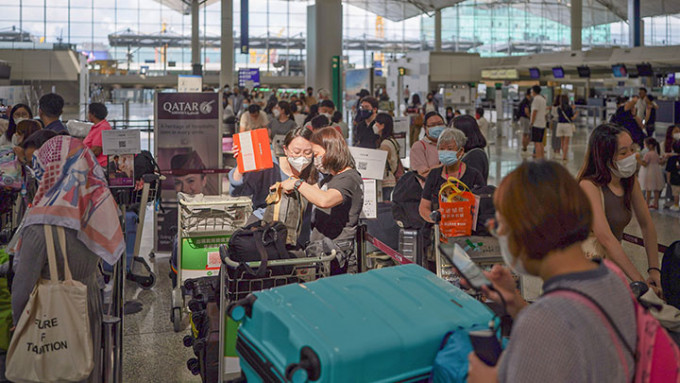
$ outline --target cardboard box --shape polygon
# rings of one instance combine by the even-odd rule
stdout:
[[[237,159],[237,164],[239,172],[244,173],[272,168],[273,166],[272,152],[270,146],[269,135],[267,129],[257,129],[255,130],[236,134],[233,136],[234,144],[239,147],[240,153]]]

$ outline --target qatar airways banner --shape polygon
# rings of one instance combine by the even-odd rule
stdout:
[[[158,251],[171,251],[172,242],[174,235],[172,227],[177,225],[176,193],[215,195],[219,193],[219,174],[221,167],[221,142],[219,112],[219,94],[207,93],[156,93],[155,102],[155,119],[154,130],[155,156],[161,171],[168,179],[162,183],[162,196],[165,213],[157,213],[157,232],[156,243]]]

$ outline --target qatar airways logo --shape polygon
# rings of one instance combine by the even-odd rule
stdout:
[[[185,116],[204,114],[206,115],[211,113],[213,110],[213,104],[216,102],[215,101],[195,102],[165,102],[162,106],[164,111],[174,116],[180,115]]]

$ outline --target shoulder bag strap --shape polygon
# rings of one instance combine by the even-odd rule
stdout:
[[[602,320],[615,334],[619,341],[632,356],[636,360],[636,354],[634,349],[628,344],[619,328],[616,325],[610,316],[599,303],[587,294],[581,291],[575,289],[564,287],[560,287],[543,295],[557,295],[566,297],[574,301],[580,302],[594,311],[599,314]]]
[[[57,226],[57,230],[58,238],[60,243],[62,256],[63,257],[64,269],[65,281],[73,280],[72,274],[70,268],[67,257],[66,248],[65,231],[63,226]]]
[[[561,106],[557,108],[560,110],[560,111],[562,115],[569,123],[573,123],[571,119],[568,117],[567,116],[564,111],[561,107]]]
[[[44,233],[45,237],[47,254],[48,262],[50,273],[50,280],[53,282],[58,282],[59,280],[55,249],[54,243],[54,239],[51,225],[43,225]]]

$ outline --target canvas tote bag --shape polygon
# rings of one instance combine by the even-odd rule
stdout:
[[[57,226],[57,231],[64,261],[64,281],[59,280],[52,227],[46,224],[44,227],[50,275],[50,280],[39,279],[18,322],[8,350],[6,377],[13,382],[52,382],[79,381],[88,378],[94,366],[92,337],[88,315],[87,288],[83,283],[73,280],[67,260],[64,227]]]

